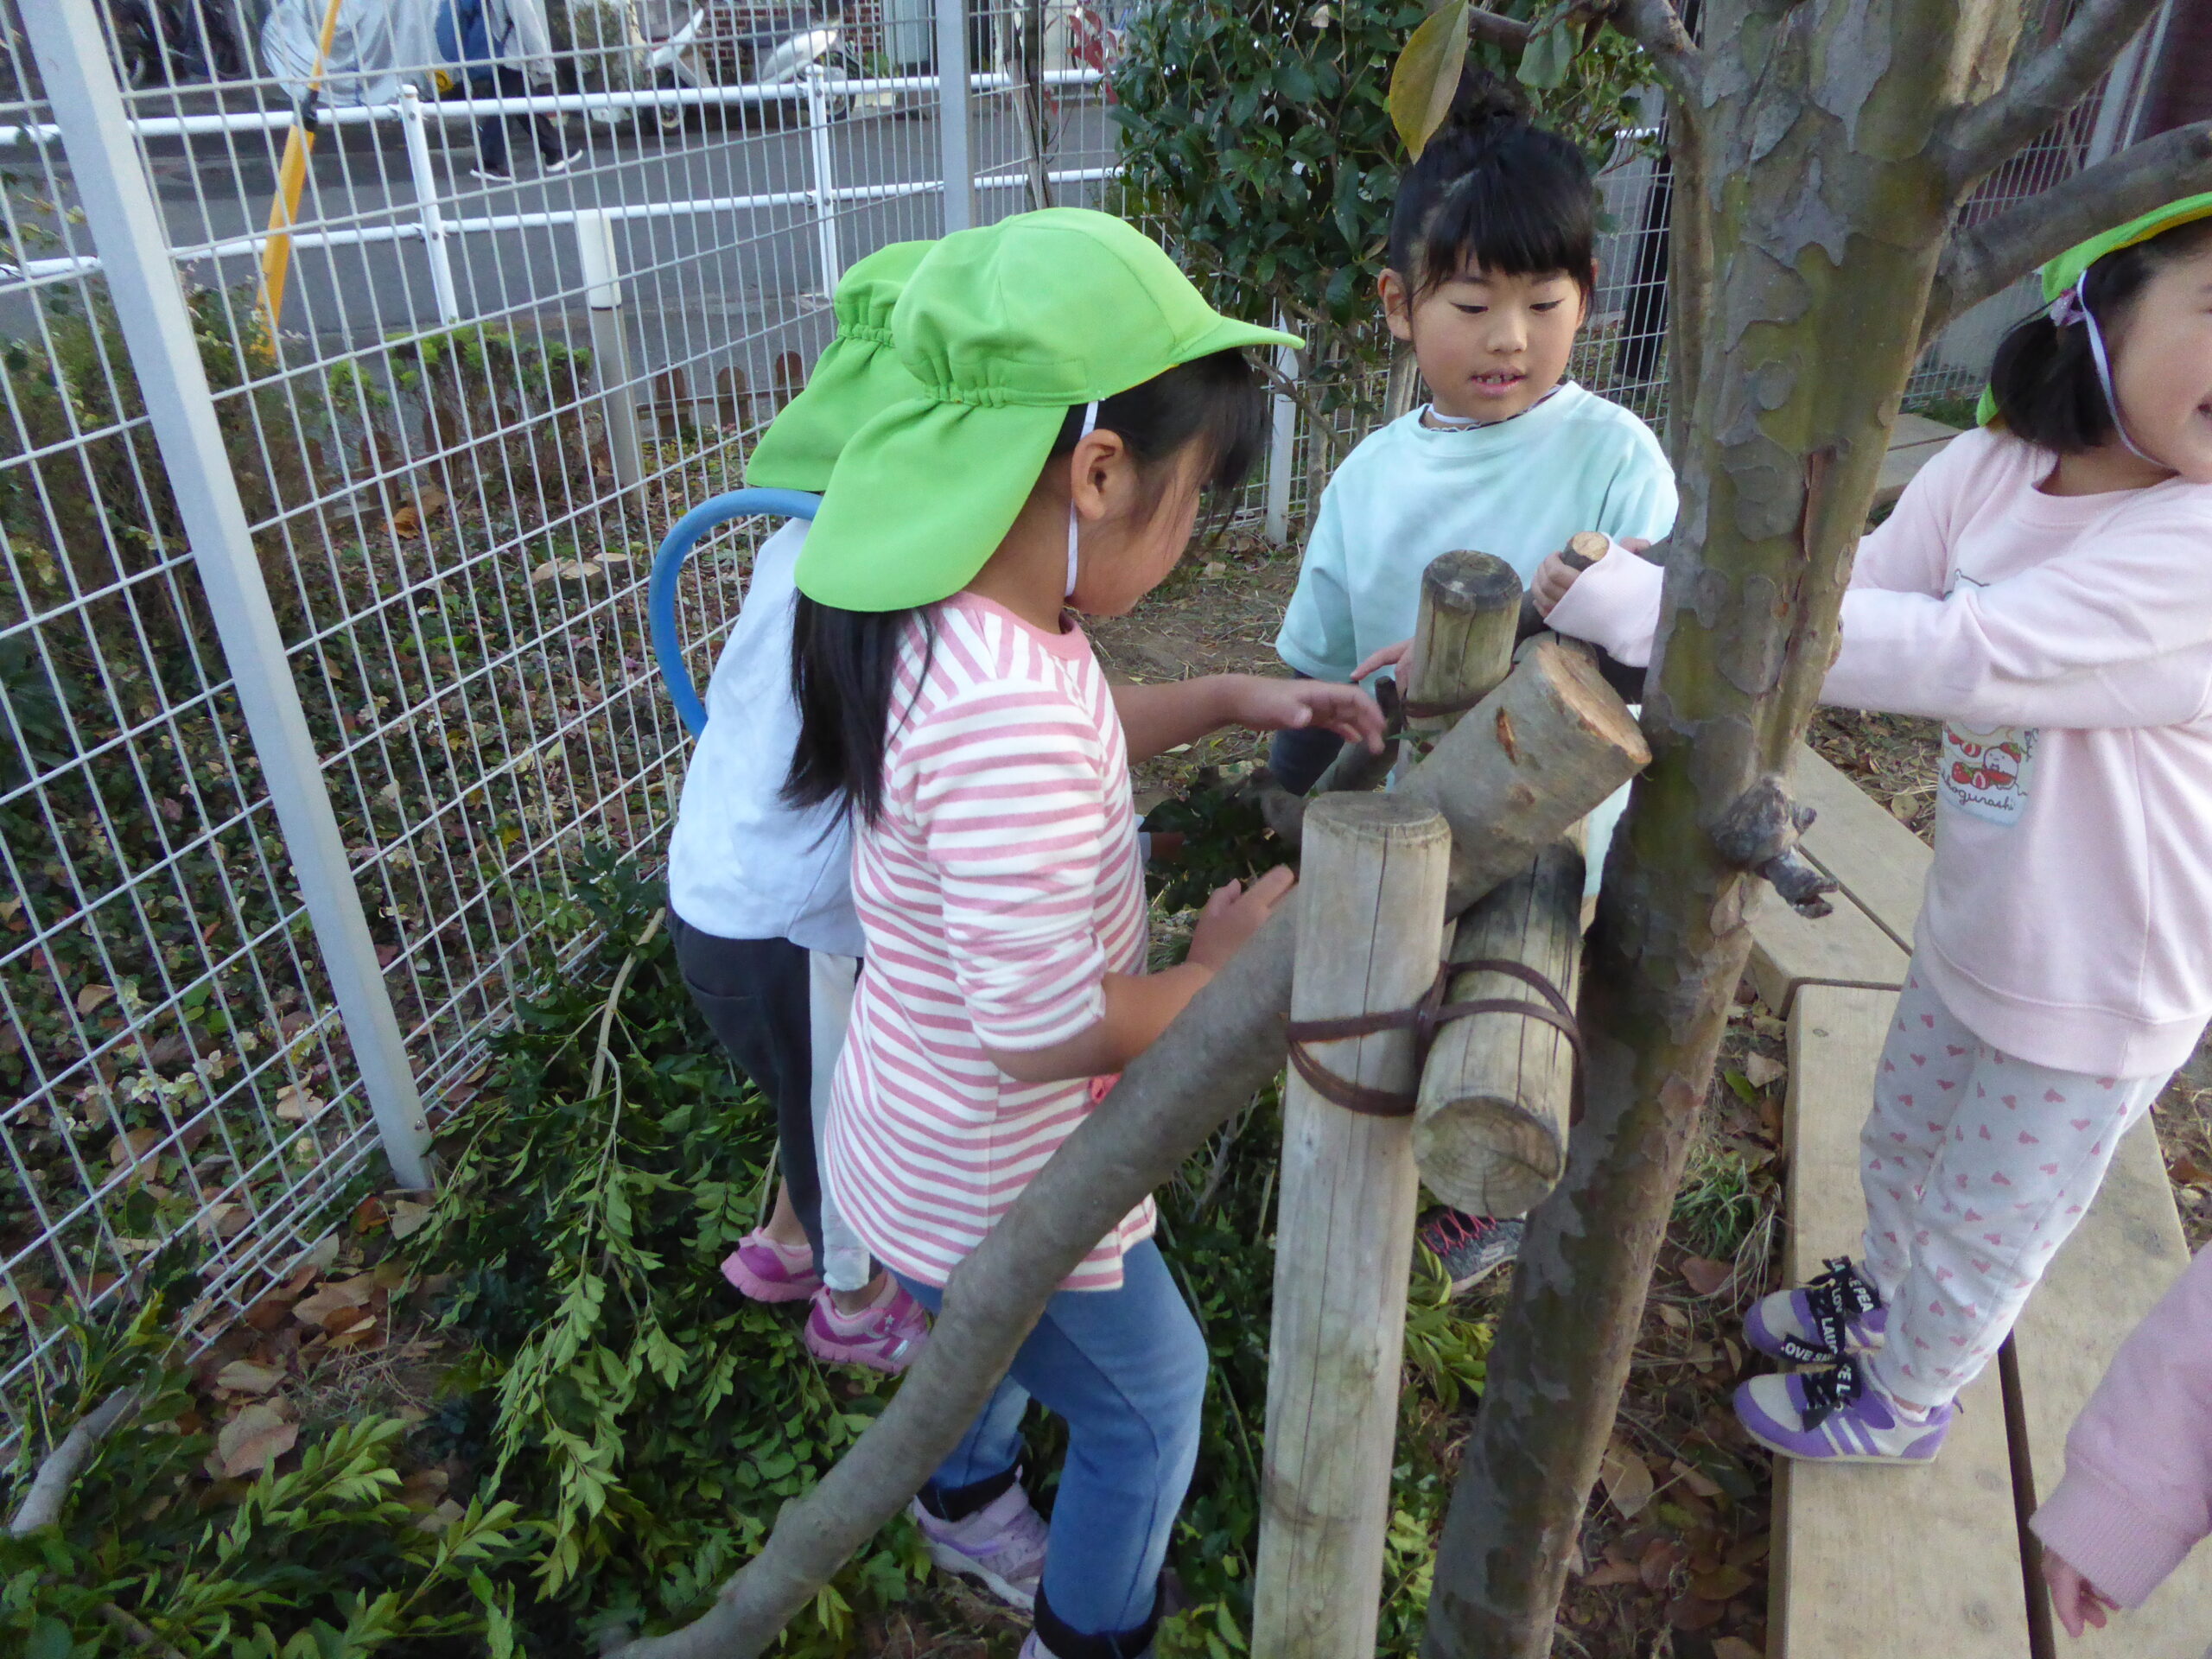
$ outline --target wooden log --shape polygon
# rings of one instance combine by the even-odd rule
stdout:
[[[1414,1151],[1424,1183],[1444,1203],[1478,1216],[1522,1216],[1552,1190],[1564,1168],[1575,1058],[1569,1038],[1556,1027],[1525,1014],[1508,1012],[1469,1015],[1444,1026],[1425,1065],[1413,1133]],[[1450,954],[1452,963],[1500,959],[1526,966],[1573,1001],[1581,955],[1580,911],[1585,874],[1584,855],[1573,839],[1565,837],[1542,850],[1529,870],[1502,884],[1461,918]],[[1496,999],[1540,1002],[1536,988],[1502,971],[1455,972],[1446,995],[1451,1002]]]
[[[1410,1149],[1411,1117],[1367,1116],[1328,1099],[1294,1068],[1287,1083],[1261,1526],[1255,1590],[1253,1651],[1276,1659],[1366,1659],[1374,1650],[1388,1524],[1405,1306],[1418,1184]],[[1339,794],[1318,801],[1305,822],[1302,906],[1291,1003],[1293,1022],[1411,1009],[1430,988],[1441,945],[1451,831],[1440,812],[1390,796]],[[1418,1081],[1414,1031],[1407,1027],[1308,1046],[1311,1057],[1340,1077],[1369,1089],[1410,1094]]]
[[[1423,575],[1417,625],[1404,682],[1408,732],[1430,738],[1449,729],[1472,702],[1504,679],[1511,666],[1522,592],[1521,579],[1507,562],[1484,552],[1462,550],[1446,553],[1430,563]]]
[[[1188,1157],[1282,1066],[1294,942],[1306,895],[1297,893],[1128,1069],[1116,1089],[1050,1159],[977,1249],[956,1269],[929,1340],[886,1410],[811,1491],[784,1506],[760,1554],[722,1586],[714,1607],[683,1630],[634,1642],[622,1652],[634,1659],[753,1659],[859,1548],[907,1501],[969,1427],[1050,1297],[1103,1234]],[[1390,798],[1436,807],[1453,834],[1446,912],[1457,912],[1515,874],[1648,762],[1649,751],[1625,707],[1587,664],[1541,641],[1484,703],[1443,739]]]

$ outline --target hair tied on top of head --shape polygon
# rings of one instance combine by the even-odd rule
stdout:
[[[1431,143],[1458,136],[1477,138],[1488,136],[1493,130],[1529,124],[1535,118],[1533,105],[1520,86],[1471,61],[1463,67],[1450,110]]]

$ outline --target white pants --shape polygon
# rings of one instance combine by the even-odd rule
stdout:
[[[2104,1079],[2050,1069],[1995,1051],[1961,1025],[1923,981],[1916,962],[1909,969],[1875,1081],[1873,1106],[1861,1135],[1861,1173],[1868,1217],[1862,1257],[1888,1308],[1885,1343],[1869,1367],[1882,1389],[1910,1407],[1942,1407],[1974,1378],[2008,1335],[2035,1286],[2096,1194],[2120,1138],[2145,1114],[2171,1075]]]
[[[809,996],[811,1070],[810,1102],[817,1169],[825,1172],[821,1185],[821,1224],[823,1260],[816,1265],[824,1281],[833,1291],[856,1292],[865,1288],[870,1281],[870,1254],[836,1209],[827,1178],[826,1140],[832,1084],[849,1024],[860,963],[856,957],[810,950]]]

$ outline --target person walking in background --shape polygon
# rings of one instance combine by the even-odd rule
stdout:
[[[550,28],[542,0],[446,0],[438,16],[438,45],[448,62],[462,67],[473,94],[518,98],[552,90],[554,59]],[[474,125],[479,162],[474,175],[490,183],[506,183],[513,178],[506,128],[510,117],[496,113],[481,117]],[[558,175],[571,165],[560,117],[550,111],[524,117],[536,140],[543,175]]]

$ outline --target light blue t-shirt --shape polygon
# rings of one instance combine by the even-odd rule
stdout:
[[[1505,559],[1528,583],[1542,559],[1581,531],[1657,541],[1671,530],[1679,503],[1673,474],[1656,435],[1630,410],[1567,381],[1548,398],[1514,419],[1481,427],[1439,429],[1424,427],[1419,410],[1372,433],[1344,462],[1325,489],[1277,644],[1281,657],[1294,669],[1318,678],[1344,683],[1369,652],[1412,636],[1417,619],[1421,577],[1430,562],[1448,550],[1479,550]]]

